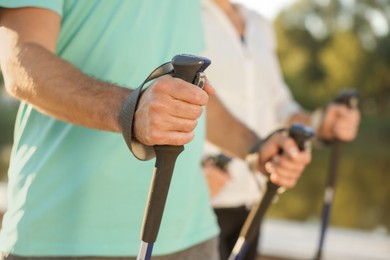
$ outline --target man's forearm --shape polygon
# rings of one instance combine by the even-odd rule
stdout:
[[[11,95],[30,104],[41,112],[70,123],[96,129],[120,132],[119,114],[125,99],[132,93],[130,89],[99,81],[87,75],[54,54],[61,27],[61,18],[56,12],[43,8],[34,8],[27,7],[11,9],[0,8],[0,60],[7,90]],[[212,87],[207,83],[203,89],[196,88],[190,83],[167,75],[158,78],[146,89],[138,100],[138,105],[134,115],[131,119],[133,123],[132,132],[127,129],[123,130],[145,145],[183,145],[189,143],[193,138],[197,119],[202,115],[202,107],[208,103],[208,95],[213,93]],[[128,109],[129,113],[135,112]]]
[[[8,55],[2,55],[2,68],[5,80],[6,87],[9,93],[15,97],[30,104],[35,108],[41,112],[67,122],[74,124],[97,129],[113,131],[120,131],[118,120],[120,107],[126,97],[130,94],[131,90],[106,83],[96,80],[84,74],[79,70],[70,64],[64,61],[40,45],[32,43],[17,43],[10,47]]]
[[[294,123],[300,123],[309,126],[311,125],[311,121],[310,114],[307,112],[301,111],[296,113],[295,113],[291,115],[288,119],[287,125],[289,126]]]
[[[248,152],[258,139],[258,136],[245,125],[231,114],[217,97],[214,96],[210,98],[207,108],[207,139],[216,145],[240,158],[244,159]]]

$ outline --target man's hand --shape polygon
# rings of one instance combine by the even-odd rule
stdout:
[[[360,121],[360,113],[358,109],[352,108],[348,108],[347,106],[339,104],[334,104],[332,103],[326,108],[321,125],[317,132],[319,137],[325,140],[331,140],[338,139],[342,141],[351,141],[356,138]]]
[[[194,137],[194,130],[197,124],[197,120],[201,115],[203,110],[202,107],[206,105],[209,99],[208,95],[213,94],[213,89],[207,82],[203,90],[194,85],[177,78],[166,75],[157,79],[143,92],[135,114],[134,125],[134,136],[140,142],[146,145],[183,145],[189,143]]]
[[[275,133],[260,147],[259,154],[259,171],[263,173],[269,173],[271,182],[279,186],[287,188],[293,188],[296,184],[306,166],[311,160],[311,152],[308,150],[300,151],[294,140],[281,133]],[[281,154],[280,151],[284,151]]]
[[[231,178],[230,174],[220,169],[214,165],[210,164],[206,164],[203,168],[207,183],[208,183],[209,192],[211,197],[212,198],[218,194],[225,186]]]

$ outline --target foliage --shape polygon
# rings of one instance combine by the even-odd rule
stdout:
[[[287,81],[291,87],[296,98],[309,108],[313,108],[319,104],[323,104],[343,88],[352,87],[358,89],[362,97],[361,101],[364,112],[378,114],[390,113],[390,107],[390,43],[389,25],[390,17],[390,7],[386,1],[376,0],[323,0],[319,1],[301,0],[290,8],[285,10],[278,18],[275,23],[275,28],[279,44],[278,52],[283,70]]]
[[[332,224],[340,226],[363,229],[380,229],[384,227],[390,231],[390,208],[389,204],[390,192],[386,186],[390,181],[389,169],[390,123],[390,6],[386,0],[299,0],[292,6],[284,10],[275,21],[275,31],[279,45],[278,52],[285,78],[297,100],[307,108],[312,109],[325,104],[341,90],[346,87],[358,88],[361,98],[361,108],[363,116],[359,135],[356,141],[349,144],[343,144],[336,195],[332,211]],[[331,147],[314,151],[312,164],[307,168],[296,189],[290,190],[280,198],[280,202],[273,206],[269,213],[270,216],[300,220],[317,219],[321,217],[323,190],[327,174]]]

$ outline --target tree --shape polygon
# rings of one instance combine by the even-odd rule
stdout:
[[[366,229],[385,227],[390,231],[390,219],[387,217],[390,213],[389,199],[390,191],[382,184],[390,181],[388,172],[390,157],[388,150],[390,143],[390,33],[390,7],[388,0],[298,0],[295,4],[287,8],[279,15],[274,24],[278,43],[278,53],[286,82],[290,86],[295,97],[305,108],[312,109],[324,105],[344,87],[356,87],[360,93],[363,118],[358,137],[353,143],[343,145],[343,149],[337,193],[332,211],[332,224],[347,227]],[[279,203],[272,207],[270,214],[275,217],[281,217],[302,220],[320,216],[324,183],[328,168],[330,149],[325,148],[321,150],[314,150],[313,162],[307,168],[296,188],[289,191],[288,196],[282,196]]]
[[[374,104],[378,113],[389,113],[390,93],[390,37],[389,31],[390,7],[386,0],[300,0],[294,5],[284,11],[278,18],[275,23],[279,46],[278,51],[287,82],[291,85],[294,95],[311,109],[316,104],[326,102],[342,88],[347,87],[357,87],[362,95],[362,105]],[[310,99],[306,98],[309,93]]]

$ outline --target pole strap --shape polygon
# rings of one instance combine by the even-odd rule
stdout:
[[[152,72],[139,87],[133,90],[131,94],[127,97],[122,106],[120,111],[119,118],[119,122],[122,130],[122,134],[126,143],[130,150],[136,158],[143,161],[152,159],[156,156],[154,151],[153,146],[144,145],[134,138],[133,133],[133,129],[134,117],[137,107],[139,101],[145,84],[150,81],[155,79],[158,77],[169,74],[172,74],[174,70],[173,66],[171,62],[166,63],[161,65]]]

